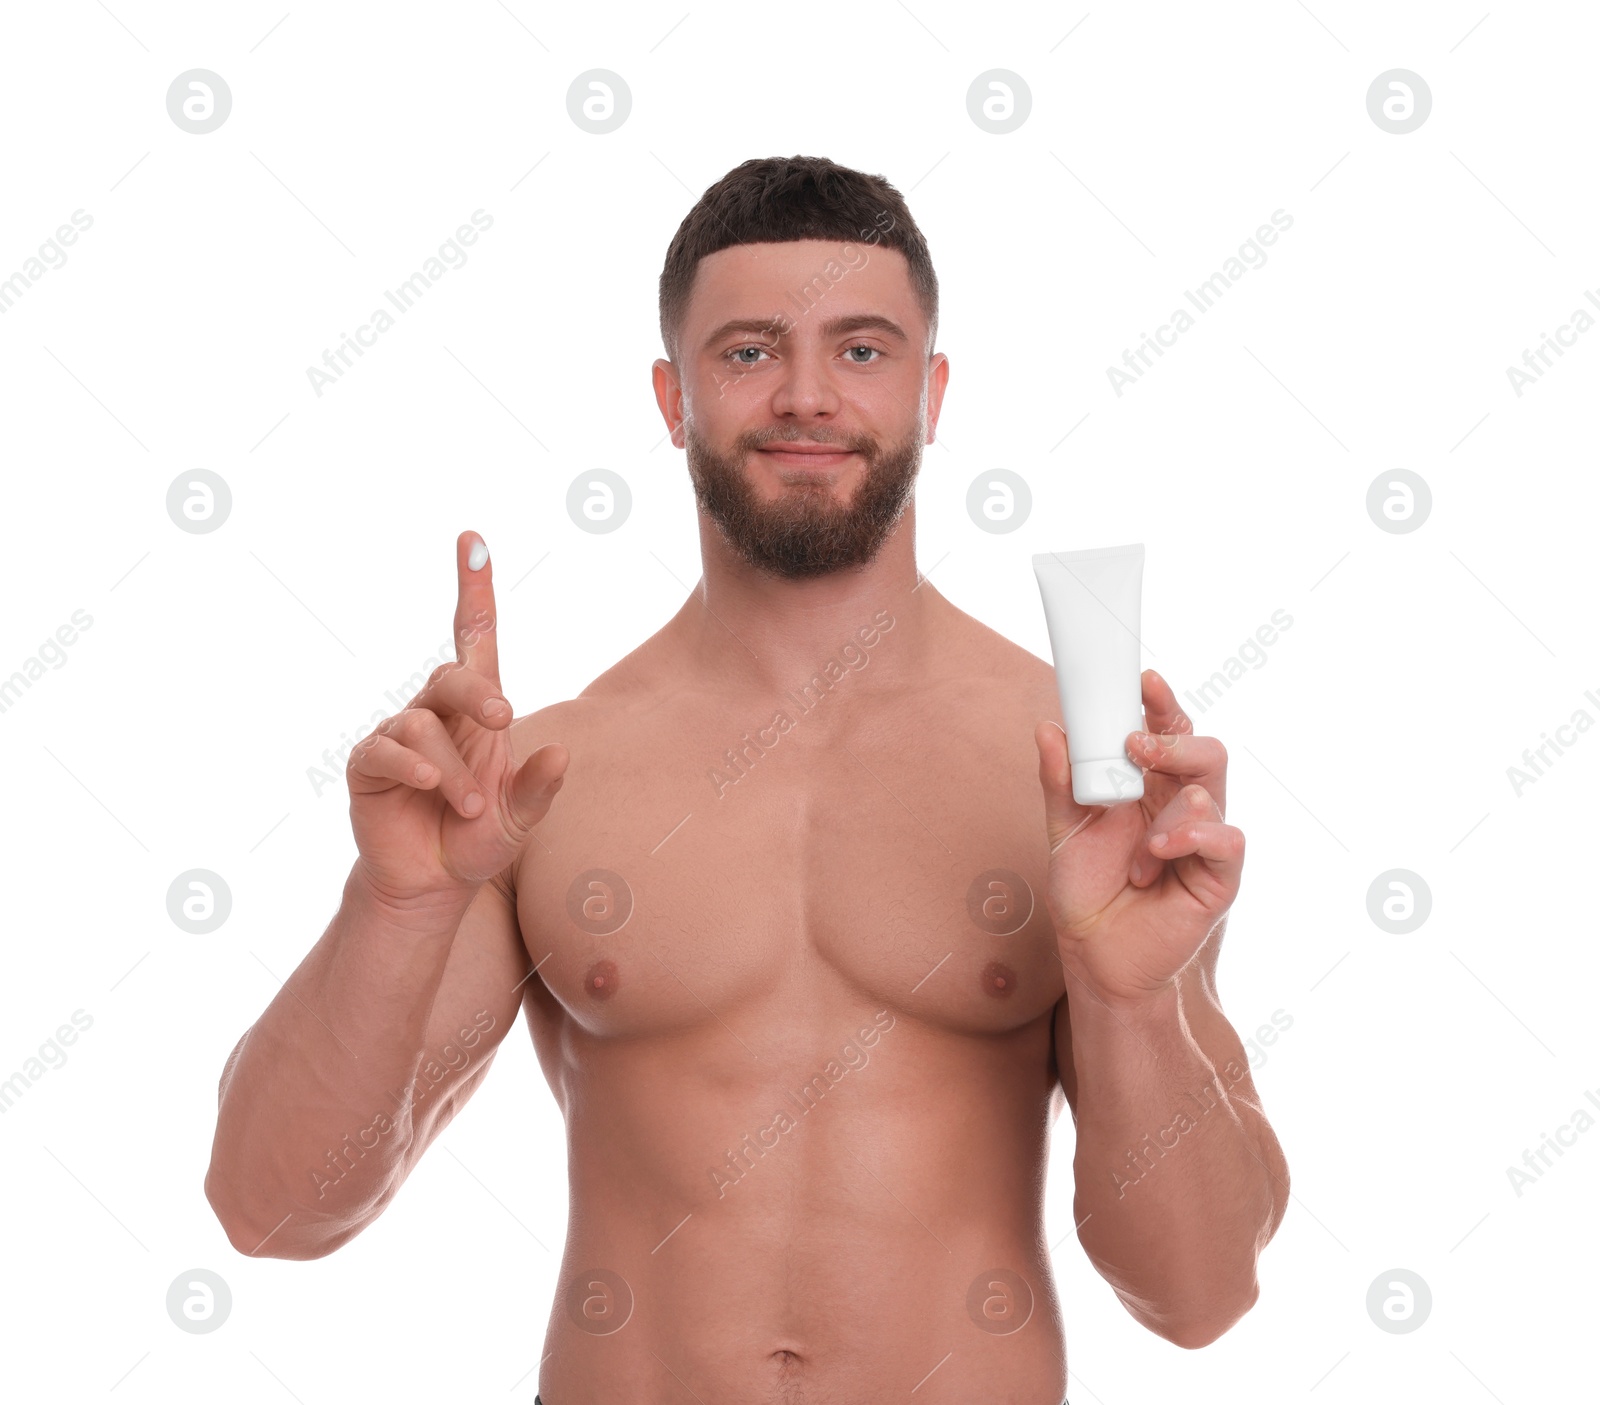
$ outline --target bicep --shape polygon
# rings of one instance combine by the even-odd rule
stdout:
[[[441,982],[428,1019],[421,1062],[409,1093],[413,1134],[408,1157],[407,1171],[483,1080],[498,1046],[515,1022],[531,967],[518,924],[514,896],[503,875],[481,885],[457,929]]]

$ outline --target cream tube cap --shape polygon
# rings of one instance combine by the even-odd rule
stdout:
[[[1143,774],[1139,767],[1124,757],[1076,761],[1070,763],[1073,800],[1080,805],[1108,805],[1141,798],[1144,793]]]

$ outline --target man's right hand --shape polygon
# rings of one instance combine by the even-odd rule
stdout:
[[[443,899],[467,901],[482,883],[508,866],[548,810],[570,758],[564,745],[547,743],[515,768],[509,730],[514,713],[500,689],[492,568],[479,535],[465,531],[457,539],[458,597],[454,626],[459,662],[440,665],[402,711],[384,720],[353,749],[347,768],[352,826],[359,851],[357,871],[377,897],[396,906],[413,906]],[[471,564],[474,548],[482,559],[476,571]]]

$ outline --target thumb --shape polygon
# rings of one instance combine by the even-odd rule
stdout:
[[[543,819],[561,783],[570,758],[567,748],[562,743],[549,743],[535,750],[519,767],[509,787],[512,818],[519,826],[530,829]]]
[[[1066,734],[1057,723],[1042,720],[1036,727],[1035,738],[1040,757],[1039,774],[1045,802],[1048,847],[1051,855],[1068,839],[1081,830],[1088,821],[1103,811],[1104,807],[1079,805],[1072,797],[1070,766]]]

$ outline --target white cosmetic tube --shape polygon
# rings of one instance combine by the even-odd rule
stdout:
[[[1144,796],[1143,773],[1126,755],[1125,743],[1129,732],[1144,729],[1139,636],[1144,545],[1138,544],[1032,556],[1045,611],[1068,744],[1073,798],[1080,805],[1111,804]]]

